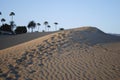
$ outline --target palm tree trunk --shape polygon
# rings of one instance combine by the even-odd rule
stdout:
[[[45,27],[45,31],[47,31],[47,24]]]
[[[57,30],[57,24],[56,26],[56,32]]]
[[[2,22],[2,26],[4,23],[5,22]]]
[[[31,28],[31,32],[33,32],[33,28]]]
[[[55,31],[57,31],[57,25],[55,25]]]
[[[38,27],[38,33],[39,31],[39,25]]]
[[[48,31],[49,33],[49,29],[48,27]]]
[[[11,20],[13,21],[13,15]]]

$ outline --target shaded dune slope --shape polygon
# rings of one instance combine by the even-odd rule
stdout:
[[[77,30],[74,31],[72,35],[73,39],[73,40],[77,42],[77,41],[83,43],[87,43],[91,45],[93,45],[103,43],[109,43],[116,42],[120,42],[120,37],[118,36],[107,34],[103,32],[97,28],[93,27],[84,27],[82,28],[81,28]]]
[[[5,49],[0,51],[0,79],[11,80],[119,80],[120,78],[120,59],[119,61],[120,53],[120,48],[119,37],[113,36],[106,34],[98,29],[93,27],[86,27],[84,28],[74,29],[55,33],[30,41],[20,45]],[[110,40],[110,44],[102,44],[108,42],[109,43]],[[117,42],[118,43],[113,43],[113,42]],[[101,40],[96,40],[99,39]]]
[[[53,32],[38,32],[40,33],[36,32],[34,33],[21,34],[15,35],[10,35],[0,36],[0,50],[13,46],[26,42],[40,37],[47,35]]]

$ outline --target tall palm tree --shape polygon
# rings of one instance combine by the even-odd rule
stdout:
[[[57,27],[58,23],[57,22],[53,23],[55,24],[55,29],[57,32]]]
[[[16,25],[14,21],[10,21],[11,30],[13,31],[15,26],[16,26]]]
[[[1,20],[1,21],[3,25],[5,21],[6,21],[3,17]]]
[[[46,20],[44,23],[45,27],[45,32],[48,25],[48,22]]]
[[[2,15],[2,12],[0,12],[0,15]]]
[[[29,22],[27,27],[30,28],[31,28],[31,32],[33,32],[33,30],[36,26],[36,23],[33,21],[31,21]]]
[[[50,25],[46,26],[48,27],[48,32],[51,26]]]
[[[10,21],[10,26],[13,28],[15,25],[14,21]]]
[[[11,20],[12,21],[13,21],[13,17],[15,14],[16,13],[12,12],[8,15],[12,17]]]
[[[0,15],[2,15],[2,12],[0,12]]]
[[[38,33],[39,31],[39,26],[41,26],[41,24],[39,23],[37,23],[38,29]]]

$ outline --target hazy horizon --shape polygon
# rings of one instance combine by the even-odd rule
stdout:
[[[120,1],[118,0],[97,0],[68,0],[62,0],[58,1],[54,0],[49,1],[47,0],[24,0],[18,1],[14,0],[10,1],[2,1],[4,0],[0,1],[1,5],[0,6],[0,12],[2,12],[2,16],[1,14],[0,19],[3,18],[5,18],[7,24],[11,19],[10,15],[9,17],[10,12],[15,12],[14,20],[17,26],[18,25],[23,25],[27,26],[28,22],[32,20],[36,21],[34,22],[38,22],[43,25],[41,25],[42,29],[44,29],[43,21],[48,21],[52,28],[54,28],[54,22],[59,22],[58,27],[64,27],[65,29],[81,27],[82,26],[92,26],[97,27],[103,31],[109,33],[115,33],[120,34],[120,24],[119,22],[120,18],[119,13],[120,15],[120,9],[119,11],[120,5],[119,6]]]

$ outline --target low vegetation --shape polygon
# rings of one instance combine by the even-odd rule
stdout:
[[[27,28],[24,26],[19,26],[15,29],[15,33],[18,34],[27,33]]]

